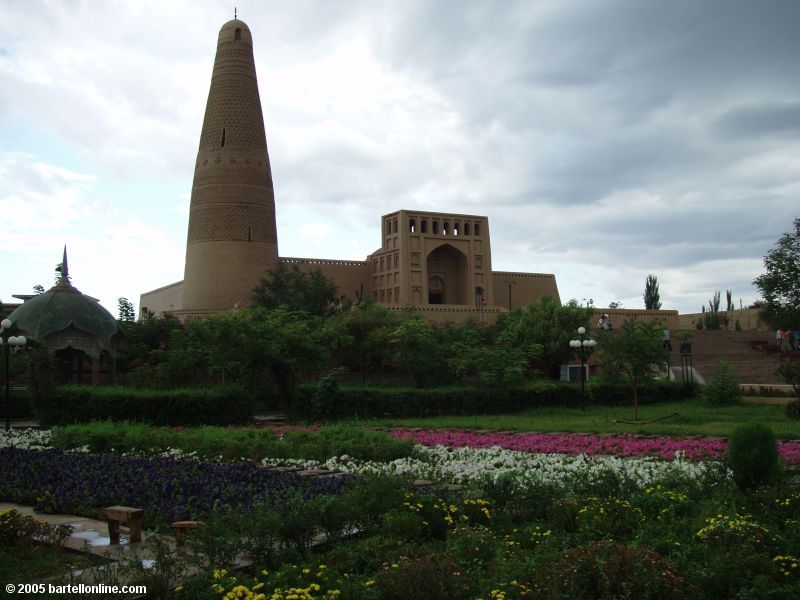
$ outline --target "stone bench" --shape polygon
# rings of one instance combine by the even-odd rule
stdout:
[[[110,544],[117,545],[120,543],[120,525],[125,524],[129,527],[130,543],[142,543],[142,524],[145,511],[142,509],[123,506],[112,506],[104,509],[104,513],[108,523]]]
[[[171,523],[171,528],[175,529],[176,542],[176,546],[184,546],[186,531],[190,529],[198,529],[204,526],[206,524],[201,521],[195,521],[190,520],[186,521],[179,521]]]

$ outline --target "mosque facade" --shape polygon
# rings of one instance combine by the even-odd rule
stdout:
[[[224,24],[220,31],[195,168],[190,207],[184,276],[183,280],[140,295],[140,314],[170,312],[184,321],[249,306],[252,290],[267,271],[280,261],[304,270],[318,269],[337,285],[340,296],[360,297],[371,296],[375,302],[397,311],[411,304],[433,321],[461,321],[472,318],[492,320],[502,312],[532,303],[546,295],[560,300],[554,274],[493,271],[488,216],[402,210],[383,215],[380,221],[381,247],[362,261],[333,260],[321,258],[280,257],[278,250],[274,189],[254,60],[252,35],[248,26],[236,18]]]

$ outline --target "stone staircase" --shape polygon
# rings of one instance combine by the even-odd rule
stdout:
[[[774,332],[754,331],[720,331],[690,330],[692,347],[692,364],[707,382],[712,379],[718,361],[722,360],[730,364],[742,384],[768,385],[785,383],[775,372],[782,360],[792,359],[800,361],[800,353],[783,357],[774,345]],[[674,370],[681,365],[679,335],[684,332],[672,331],[673,349],[670,362]]]

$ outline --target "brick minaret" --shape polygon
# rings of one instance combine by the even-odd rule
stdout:
[[[266,270],[274,266],[278,255],[273,184],[255,68],[251,33],[244,21],[233,19],[221,28],[196,162],[191,199],[184,278],[183,305],[184,310],[225,310],[249,304],[252,290]]]

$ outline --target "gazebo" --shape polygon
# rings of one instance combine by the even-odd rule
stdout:
[[[48,353],[57,357],[61,363],[62,379],[74,383],[84,383],[85,362],[88,358],[91,362],[90,384],[95,385],[100,384],[101,364],[106,363],[111,382],[115,379],[117,352],[123,340],[123,334],[115,318],[94,299],[80,292],[70,281],[66,248],[65,246],[60,275],[56,285],[47,291],[28,299],[8,317],[17,333],[42,345]]]

